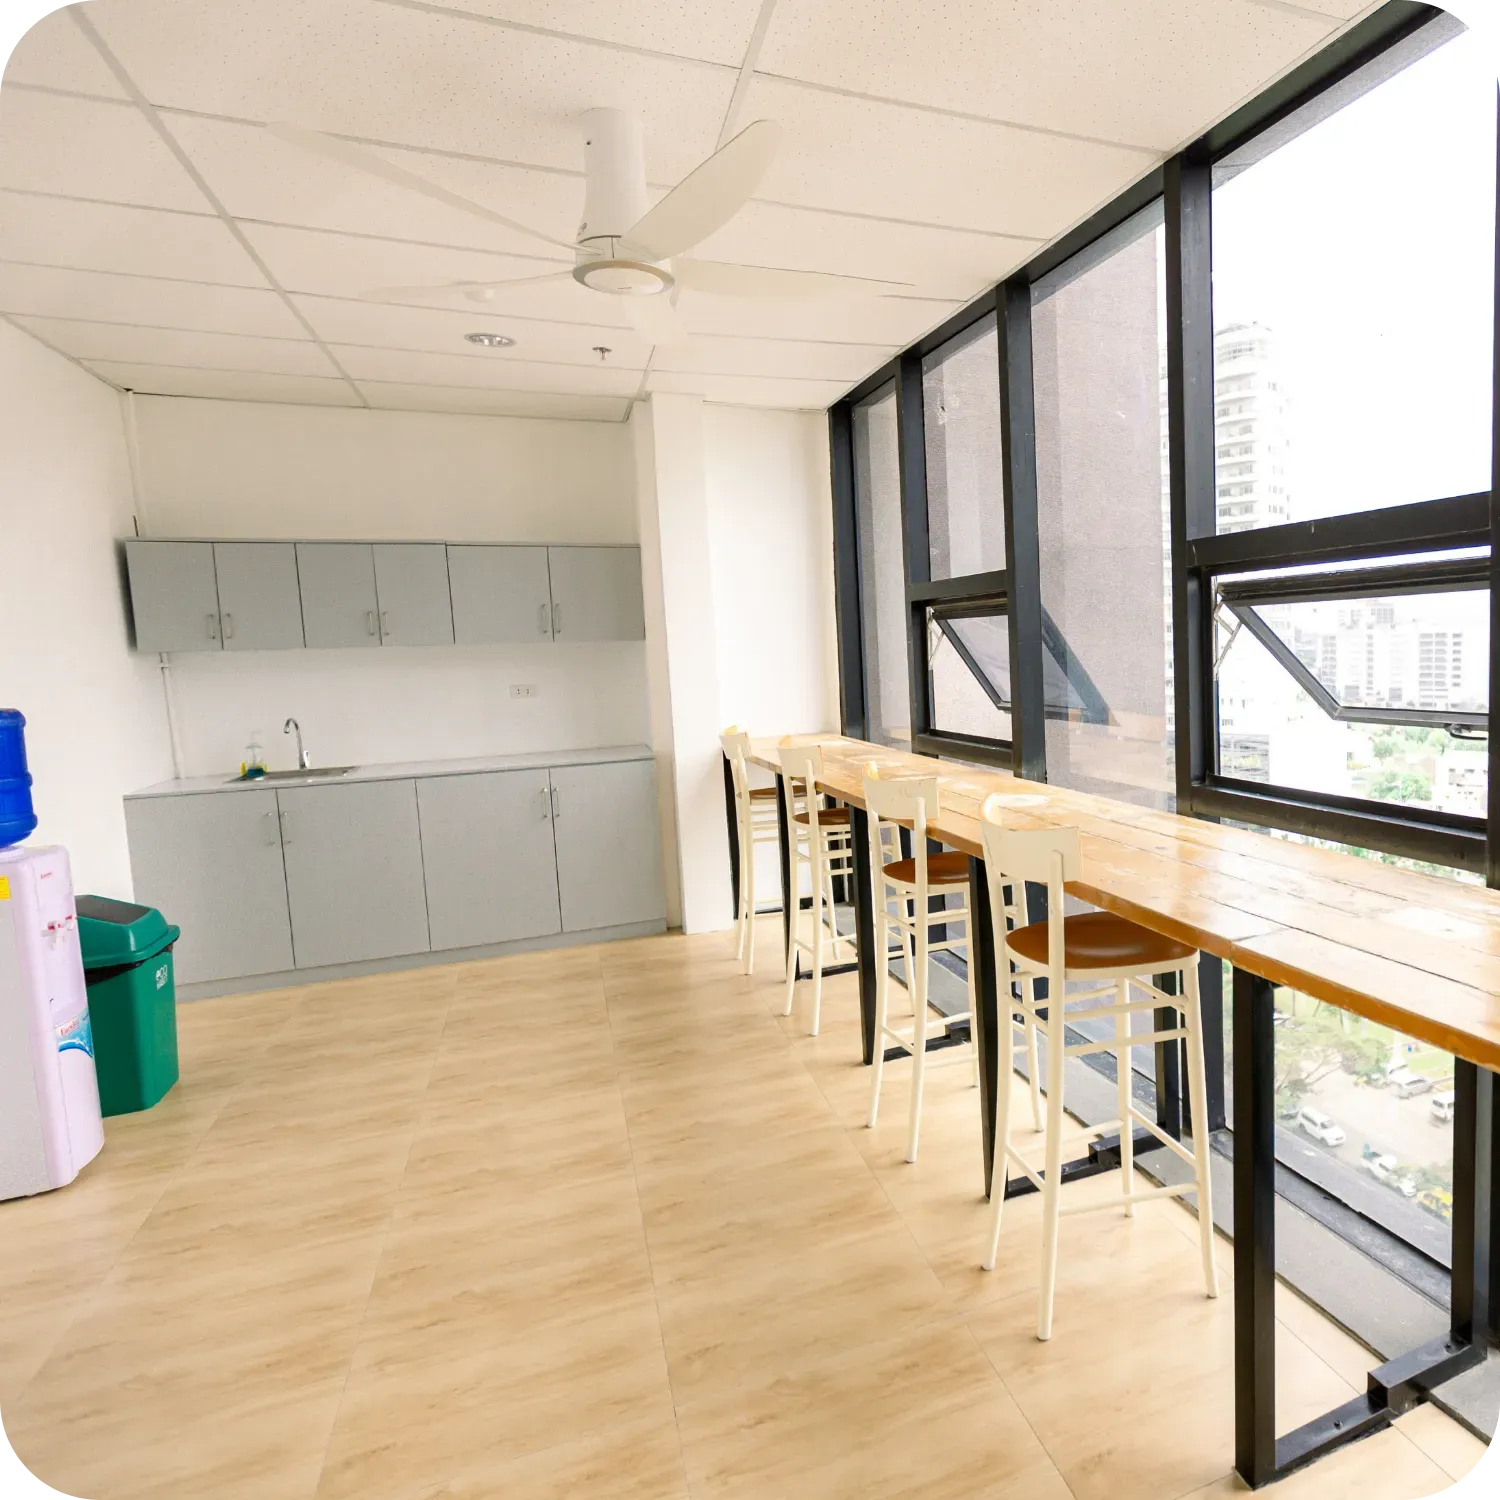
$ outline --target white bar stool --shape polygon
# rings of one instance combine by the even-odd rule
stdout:
[[[854,953],[854,939],[838,934],[832,883],[834,876],[852,876],[851,820],[848,807],[822,808],[816,786],[823,769],[820,746],[779,746],[789,843],[789,880],[785,898],[788,906],[788,940],[784,1015],[790,1015],[794,1007],[798,952],[811,955],[813,988],[809,1034],[815,1036],[819,1031],[824,951],[830,944],[833,961],[837,962],[840,942]],[[806,862],[811,876],[813,933],[811,942],[801,937],[800,867]]]
[[[1105,911],[1025,925],[1005,935],[997,959],[1011,963],[1026,978],[1019,1001],[1006,985],[1010,1009],[1047,1037],[1047,1100],[1044,1168],[1038,1174],[1011,1142],[1010,1114],[1013,1028],[1007,1015],[1000,1026],[992,1219],[983,1268],[995,1267],[1009,1169],[1013,1166],[1032,1181],[1043,1195],[1043,1249],[1037,1337],[1051,1337],[1060,1216],[1109,1208],[1108,1202],[1060,1207],[1062,1157],[1065,1060],[1107,1050],[1116,1052],[1120,1119],[1091,1127],[1066,1144],[1070,1146],[1119,1128],[1124,1213],[1130,1217],[1137,1202],[1197,1192],[1203,1275],[1208,1297],[1218,1297],[1209,1160],[1205,1068],[1198,989],[1198,953],[1189,946]],[[998,909],[1005,883],[1046,882],[1049,911],[1061,918],[1066,882],[1079,878],[1081,863],[1078,829],[1007,830],[1000,825],[997,810],[986,804],[980,819],[990,896]],[[1132,1047],[1186,1040],[1193,1142],[1191,1152],[1133,1106],[1130,1055]],[[1191,1182],[1138,1191],[1134,1189],[1134,1127],[1143,1126],[1195,1170]],[[1182,1014],[1182,1026],[1131,1035],[1131,1016],[1169,1007]],[[1112,1018],[1115,1038],[1104,1042],[1067,1043],[1064,1026]],[[1156,974],[1176,974],[1180,993],[1167,994],[1152,981]],[[1035,1000],[1034,979],[1048,979],[1048,1004],[1040,1010]],[[1146,992],[1146,999],[1131,1001],[1131,985]],[[1082,982],[1088,989],[1069,993],[1065,985]]]
[[[888,1039],[910,1055],[913,1062],[906,1161],[917,1161],[927,1055],[930,954],[967,948],[972,906],[968,856],[958,852],[928,853],[927,825],[940,811],[937,777],[886,780],[867,775],[862,786],[869,823],[876,958],[876,1034],[868,1128],[876,1127],[883,1079],[885,1044]],[[898,932],[914,1021],[909,1034],[889,1026],[890,935]],[[973,1044],[974,966],[968,962],[968,1012],[943,1018],[943,1026],[969,1022],[974,1082],[978,1082],[978,1050]],[[966,937],[932,941],[931,928],[963,921]],[[962,906],[931,910],[929,897],[963,891]],[[914,855],[904,857],[899,836],[903,826],[910,830]]]
[[[732,726],[721,735],[721,746],[730,764],[735,798],[737,838],[739,861],[739,902],[736,914],[737,956],[746,975],[753,972],[755,945],[755,846],[778,841],[778,823],[775,787],[752,787],[749,781],[750,740],[748,734]]]

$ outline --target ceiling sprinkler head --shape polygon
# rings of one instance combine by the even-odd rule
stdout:
[[[516,341],[512,338],[499,333],[484,331],[476,331],[464,335],[467,342],[486,348],[506,348],[513,347]]]
[[[608,346],[593,346],[593,352],[599,353],[602,363],[613,350]]]

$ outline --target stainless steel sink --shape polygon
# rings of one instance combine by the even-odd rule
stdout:
[[[230,784],[253,782],[282,785],[315,782],[340,778],[349,774],[358,767],[352,766],[339,766],[270,772],[254,777],[242,775],[230,779]]]

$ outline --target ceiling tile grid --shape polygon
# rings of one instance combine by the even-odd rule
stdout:
[[[18,45],[0,87],[0,314],[119,387],[171,395],[618,421],[651,390],[697,392],[710,401],[819,410],[1363,12],[1363,0],[935,0],[919,7],[893,0],[405,0],[94,0],[47,16]],[[894,295],[763,301],[679,291],[674,298],[688,337],[658,344],[634,327],[625,304],[571,279],[570,244],[584,207],[581,112],[596,105],[627,109],[641,119],[649,200],[656,200],[751,119],[777,119],[786,139],[750,202],[692,252],[703,259],[893,281]],[[530,235],[299,149],[262,128],[282,121],[308,126],[373,149],[386,161],[540,232]],[[557,274],[469,299],[451,285]],[[464,340],[478,330],[510,335],[515,347],[485,351]]]

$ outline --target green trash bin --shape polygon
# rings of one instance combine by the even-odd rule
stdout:
[[[84,894],[76,903],[102,1113],[107,1117],[151,1108],[170,1090],[179,1076],[172,946],[180,935],[180,929],[167,923],[160,912],[150,907]]]

